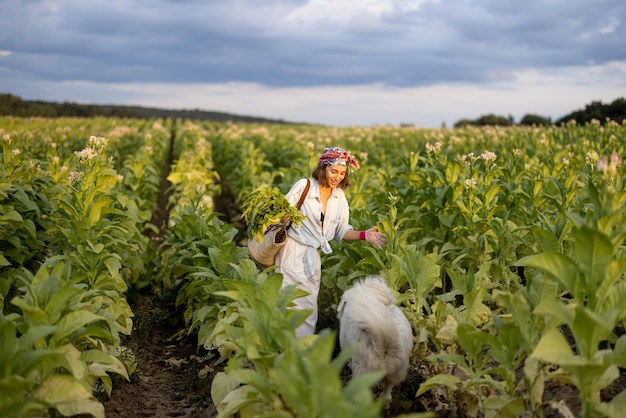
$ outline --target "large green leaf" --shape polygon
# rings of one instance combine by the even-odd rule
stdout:
[[[438,374],[428,379],[420,385],[418,390],[415,396],[417,397],[423,394],[432,389],[440,386],[444,386],[451,390],[455,390],[457,386],[461,384],[461,379],[453,375],[449,374]]]
[[[575,356],[566,339],[558,329],[552,329],[542,336],[539,342],[531,355],[531,357],[540,359],[546,362],[558,365],[566,365],[585,364],[585,361]]]
[[[68,376],[59,375],[51,377],[42,383],[35,393],[35,398],[57,409],[63,414],[67,416],[82,414],[89,414],[96,418],[105,418],[104,406],[93,398],[92,394],[86,389],[82,383]]]
[[[75,332],[89,323],[105,319],[104,317],[88,311],[81,310],[77,311],[71,312],[61,318],[57,324],[58,329],[54,332],[52,342],[59,342],[68,337]]]
[[[574,231],[574,238],[576,262],[582,273],[582,277],[585,283],[585,287],[584,291],[589,295],[593,310],[595,308],[595,291],[602,283],[606,276],[606,271],[607,267],[613,258],[613,246],[609,238],[604,234],[587,226],[583,225]]]
[[[576,263],[566,256],[560,253],[554,252],[547,252],[525,257],[518,261],[515,265],[537,269],[547,274],[552,278],[556,280],[569,292],[576,296],[579,287],[578,282],[580,279],[580,272]]]

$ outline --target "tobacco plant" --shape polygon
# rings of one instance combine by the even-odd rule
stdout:
[[[619,370],[626,362],[626,335],[615,335],[615,329],[626,319],[626,308],[623,303],[626,293],[626,282],[624,278],[626,263],[622,248],[626,233],[626,208],[611,210],[611,204],[598,195],[594,184],[590,183],[589,188],[594,215],[588,220],[574,215],[570,216],[574,225],[571,238],[573,253],[547,252],[523,258],[517,264],[537,270],[565,291],[568,298],[548,299],[535,308],[533,314],[545,316],[550,322],[530,357],[559,367],[559,373],[555,373],[552,377],[570,382],[578,388],[581,396],[583,417],[590,417],[600,413],[613,417],[622,416],[626,410],[626,403],[622,395],[609,402],[601,402],[600,392],[619,377]],[[564,331],[572,334],[573,346],[568,341]]]

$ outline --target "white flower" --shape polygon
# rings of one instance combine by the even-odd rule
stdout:
[[[438,141],[433,144],[427,143],[426,143],[425,147],[428,152],[432,152],[436,153],[439,152],[442,146],[442,144]]]
[[[587,164],[593,165],[596,164],[599,158],[599,156],[597,152],[595,151],[588,151],[586,155],[586,160]]]
[[[81,151],[76,151],[75,154],[76,155],[82,160],[91,160],[96,156],[98,155],[96,151],[89,147],[87,147]]]
[[[105,137],[101,137],[91,136],[89,139],[89,143],[94,146],[97,147],[104,147],[107,145],[108,141]]]
[[[495,161],[497,157],[498,156],[494,153],[490,151],[485,151],[481,154],[480,158],[482,158],[486,163],[490,163]]]
[[[472,178],[468,178],[464,180],[464,185],[466,189],[477,186],[476,185],[476,180]]]

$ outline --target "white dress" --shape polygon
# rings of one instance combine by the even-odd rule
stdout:
[[[296,329],[296,336],[300,337],[313,334],[315,332],[318,315],[317,302],[321,279],[321,262],[319,250],[327,254],[332,252],[329,241],[334,239],[338,242],[342,241],[347,231],[354,229],[349,223],[349,206],[343,190],[339,188],[334,188],[327,202],[323,225],[321,224],[322,203],[320,199],[319,182],[314,179],[310,179],[311,185],[306,198],[300,210],[306,217],[299,227],[293,226],[288,232],[287,242],[276,255],[275,262],[278,267],[277,271],[283,274],[283,286],[294,285],[303,290],[307,291],[310,295],[294,300],[297,309],[311,309],[312,313],[307,318],[304,324]],[[297,180],[285,197],[295,207],[306,186],[306,179]]]

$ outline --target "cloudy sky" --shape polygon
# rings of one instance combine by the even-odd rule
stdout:
[[[556,120],[597,100],[607,103],[626,95],[626,0],[345,0],[0,0],[0,93],[10,93],[29,100],[150,106],[174,109],[199,109],[340,126],[408,123],[425,127],[451,126],[461,118],[473,119],[489,113],[520,118],[529,112]]]

